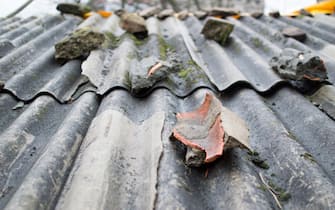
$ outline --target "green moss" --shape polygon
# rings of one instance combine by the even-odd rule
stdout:
[[[291,139],[297,141],[297,139],[289,130],[287,136]]]
[[[128,86],[130,89],[132,85],[131,86],[132,83],[131,82],[130,73],[128,72],[127,71],[124,78],[126,79],[124,81],[127,87]]]
[[[283,192],[279,194],[278,197],[280,201],[284,201],[284,202],[289,200],[291,198],[291,194],[286,192]]]
[[[112,33],[110,32],[106,32],[105,35],[106,39],[106,43],[108,44],[104,44],[108,47],[116,48],[118,46],[121,39],[121,37],[116,36]]]
[[[166,82],[168,85],[169,86],[174,86],[175,84],[174,80],[169,78],[170,77],[167,77]]]
[[[183,69],[179,71],[178,76],[185,79],[186,77],[187,79],[188,74],[193,70],[190,68],[186,68],[188,69]]]
[[[257,38],[252,38],[252,42],[255,47],[258,48],[262,47],[262,42]]]
[[[189,60],[188,60],[187,64],[193,66],[199,67],[197,63],[192,59],[191,59]]]
[[[135,58],[136,57],[134,53],[135,52],[129,52],[127,55],[127,59],[131,60]]]
[[[141,39],[136,38],[136,36],[133,36],[135,35],[129,33],[128,36],[129,38],[133,40],[135,45],[137,46],[141,46],[141,45],[145,44],[148,39],[149,38]]]
[[[44,108],[39,108],[35,114],[35,118],[39,120],[42,120],[43,119],[45,114],[47,113],[48,107],[42,107]]]
[[[266,185],[264,184],[262,184],[256,187],[261,190],[266,192],[268,190]]]
[[[305,159],[315,163],[316,161],[313,156],[309,153],[303,153],[305,154],[301,154],[300,157],[303,157]]]
[[[258,166],[258,167],[266,170],[270,168],[266,161],[262,159],[258,158],[254,158],[251,160],[254,165]]]
[[[256,151],[248,151],[248,155],[253,156],[259,156],[259,153]]]
[[[279,187],[270,180],[268,183],[268,184],[271,188],[272,190],[276,195],[280,201],[287,201],[291,198],[291,194],[285,190],[283,188]]]
[[[160,35],[158,39],[159,43],[160,57],[160,59],[165,60],[167,59],[167,52],[170,51],[174,51],[173,47],[172,47],[169,45],[168,44]]]
[[[255,165],[258,167],[266,170],[270,168],[270,167],[266,161],[267,160],[262,159],[259,157],[259,153],[255,151],[249,151],[248,153],[249,157],[248,159]]]
[[[299,19],[303,19],[304,17],[304,15],[300,14],[294,18]]]

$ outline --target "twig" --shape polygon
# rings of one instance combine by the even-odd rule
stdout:
[[[34,1],[32,0],[27,0],[26,2],[14,11],[5,17],[8,18],[9,18],[14,16],[20,12],[24,9],[31,3]]]
[[[261,173],[259,173],[260,178],[262,182],[273,197],[276,202],[276,203],[281,210],[282,208],[282,206],[275,193],[274,192],[274,191],[265,181]]]

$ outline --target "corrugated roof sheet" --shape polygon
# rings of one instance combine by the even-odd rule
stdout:
[[[287,209],[332,209],[335,204],[335,161],[333,154],[335,147],[335,123],[332,118],[334,111],[334,89],[332,85],[324,86],[310,98],[304,96],[273,72],[268,64],[271,57],[286,47],[312,50],[323,58],[327,67],[330,82],[335,82],[332,31],[334,27],[321,19],[308,18],[294,19],[283,17],[276,19],[265,16],[259,19],[244,17],[239,20],[228,19],[236,26],[227,46],[221,46],[213,41],[205,40],[199,33],[203,23],[191,16],[183,22],[172,17],[162,21],[150,17],[149,39],[140,43],[124,33],[118,26],[118,18],[113,16],[106,21],[93,17],[85,22],[122,37],[115,47],[93,51],[80,69],[82,61],[74,60],[62,65],[55,62],[53,45],[77,26],[79,20],[70,18],[50,17],[46,19],[31,19],[25,24],[37,24],[22,35],[10,40],[11,44],[22,36],[28,36],[37,26],[38,35],[27,38],[25,44],[17,45],[0,60],[0,79],[6,83],[0,94],[0,209],[149,209],[153,208],[162,209],[277,209],[276,201],[264,187],[263,179],[273,187],[280,190],[281,204]],[[233,149],[225,152],[223,157],[216,162],[200,168],[189,168],[183,162],[185,149],[169,138],[176,122],[175,113],[193,110],[201,104],[207,92],[215,94],[222,103],[245,120],[250,130],[250,145],[269,166],[268,171],[253,164],[248,153],[240,149]],[[153,87],[137,93],[132,87],[133,79],[147,73],[146,61],[161,59],[162,38],[175,51],[188,71],[186,77],[177,73],[169,75],[167,80],[155,83]],[[282,36],[279,31],[290,25],[295,25],[309,33],[304,43]],[[14,24],[20,19],[0,20],[0,26]],[[316,29],[305,28],[306,24],[313,25]],[[325,32],[321,37],[317,29]],[[315,106],[310,100],[319,105]]]

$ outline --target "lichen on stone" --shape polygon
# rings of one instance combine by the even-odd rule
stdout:
[[[223,45],[224,44],[225,44],[232,31],[233,31],[234,25],[227,21],[221,19],[215,18],[208,18],[201,32],[205,37],[205,38],[214,40]]]
[[[105,40],[105,35],[101,33],[95,31],[89,28],[81,28],[76,30],[59,42],[55,45],[55,58],[58,60],[70,60],[80,58],[81,56],[85,56],[89,54],[89,52],[100,47],[103,43]]]
[[[295,49],[289,48],[285,48],[280,54],[275,56],[271,59],[269,63],[273,70],[277,72],[282,78],[292,80],[305,80],[316,81],[321,82],[327,80],[327,72],[323,60],[318,56],[308,51],[299,51]]]

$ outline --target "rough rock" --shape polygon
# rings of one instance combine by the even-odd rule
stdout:
[[[166,18],[174,15],[174,11],[171,9],[164,9],[166,10],[162,10],[157,16],[158,18],[162,20]]]
[[[76,30],[55,45],[56,52],[55,53],[55,58],[58,60],[69,60],[78,58],[82,56],[86,56],[91,50],[98,49],[105,40],[105,38],[104,34],[95,31],[89,28],[84,27]]]
[[[249,134],[248,130],[243,120],[242,120],[235,114],[222,106],[220,101],[211,94],[207,93],[204,101],[200,107],[193,112],[177,113],[177,123],[173,129],[172,138],[179,141],[184,144],[187,148],[185,159],[185,164],[192,166],[198,167],[204,164],[212,162],[219,158],[223,153],[224,149],[228,149],[234,147],[240,147],[250,149],[248,138]]]
[[[78,16],[83,17],[85,13],[87,13],[91,11],[91,9],[90,7],[78,4],[62,3],[61,3],[57,5],[56,9],[62,13],[66,14],[70,14]]]
[[[123,9],[119,9],[115,11],[114,14],[115,14],[120,17],[121,17],[122,13],[123,14],[127,12]]]
[[[273,11],[275,12],[270,12],[269,15],[270,16],[274,18],[279,18],[281,16],[279,11]]]
[[[300,51],[290,48],[286,48],[278,55],[273,57],[270,61],[270,65],[281,77],[285,79],[296,80],[308,80],[321,82],[327,80],[327,74],[326,69],[323,62],[320,57],[315,55],[308,51],[303,51],[305,52]]]
[[[148,8],[147,8],[139,12],[139,15],[146,19],[159,13],[160,12],[160,8],[158,7],[150,7]]]
[[[208,15],[208,13],[204,11],[196,11],[195,13],[194,11],[194,16],[201,20],[206,18]]]
[[[239,14],[240,13],[236,11],[228,8],[219,7],[215,7],[209,11],[208,15],[211,16],[225,18],[230,16],[234,16]]]
[[[207,39],[211,39],[216,41],[220,43],[221,44],[225,44],[226,40],[227,40],[231,32],[233,31],[234,25],[227,21],[221,19],[215,18],[208,18],[201,32]]]
[[[160,60],[154,57],[148,57],[143,59],[138,63],[133,63],[133,68],[138,69],[130,76],[131,84],[131,92],[136,95],[140,95],[149,89],[158,82],[164,80],[169,74],[177,72],[180,70],[181,61],[177,57],[174,53],[168,51],[167,59],[166,61]],[[141,71],[144,69],[146,71]]]
[[[282,30],[282,33],[284,36],[293,38],[301,42],[305,41],[306,37],[306,33],[300,29],[296,27],[287,27]]]
[[[189,15],[189,12],[186,10],[184,10],[180,12],[177,14],[178,19],[183,20],[187,19]]]
[[[204,162],[206,158],[206,152],[203,150],[195,148],[189,147],[187,147],[187,149],[185,157],[185,164],[189,166],[198,167],[199,167],[204,164]]]
[[[252,17],[256,19],[258,19],[262,17],[263,15],[263,13],[261,12],[255,12],[251,14]]]
[[[138,34],[143,34],[145,38],[146,37],[148,32],[147,30],[146,23],[144,18],[135,13],[124,13],[121,15],[120,26],[120,27],[126,31],[135,35],[135,36]]]

